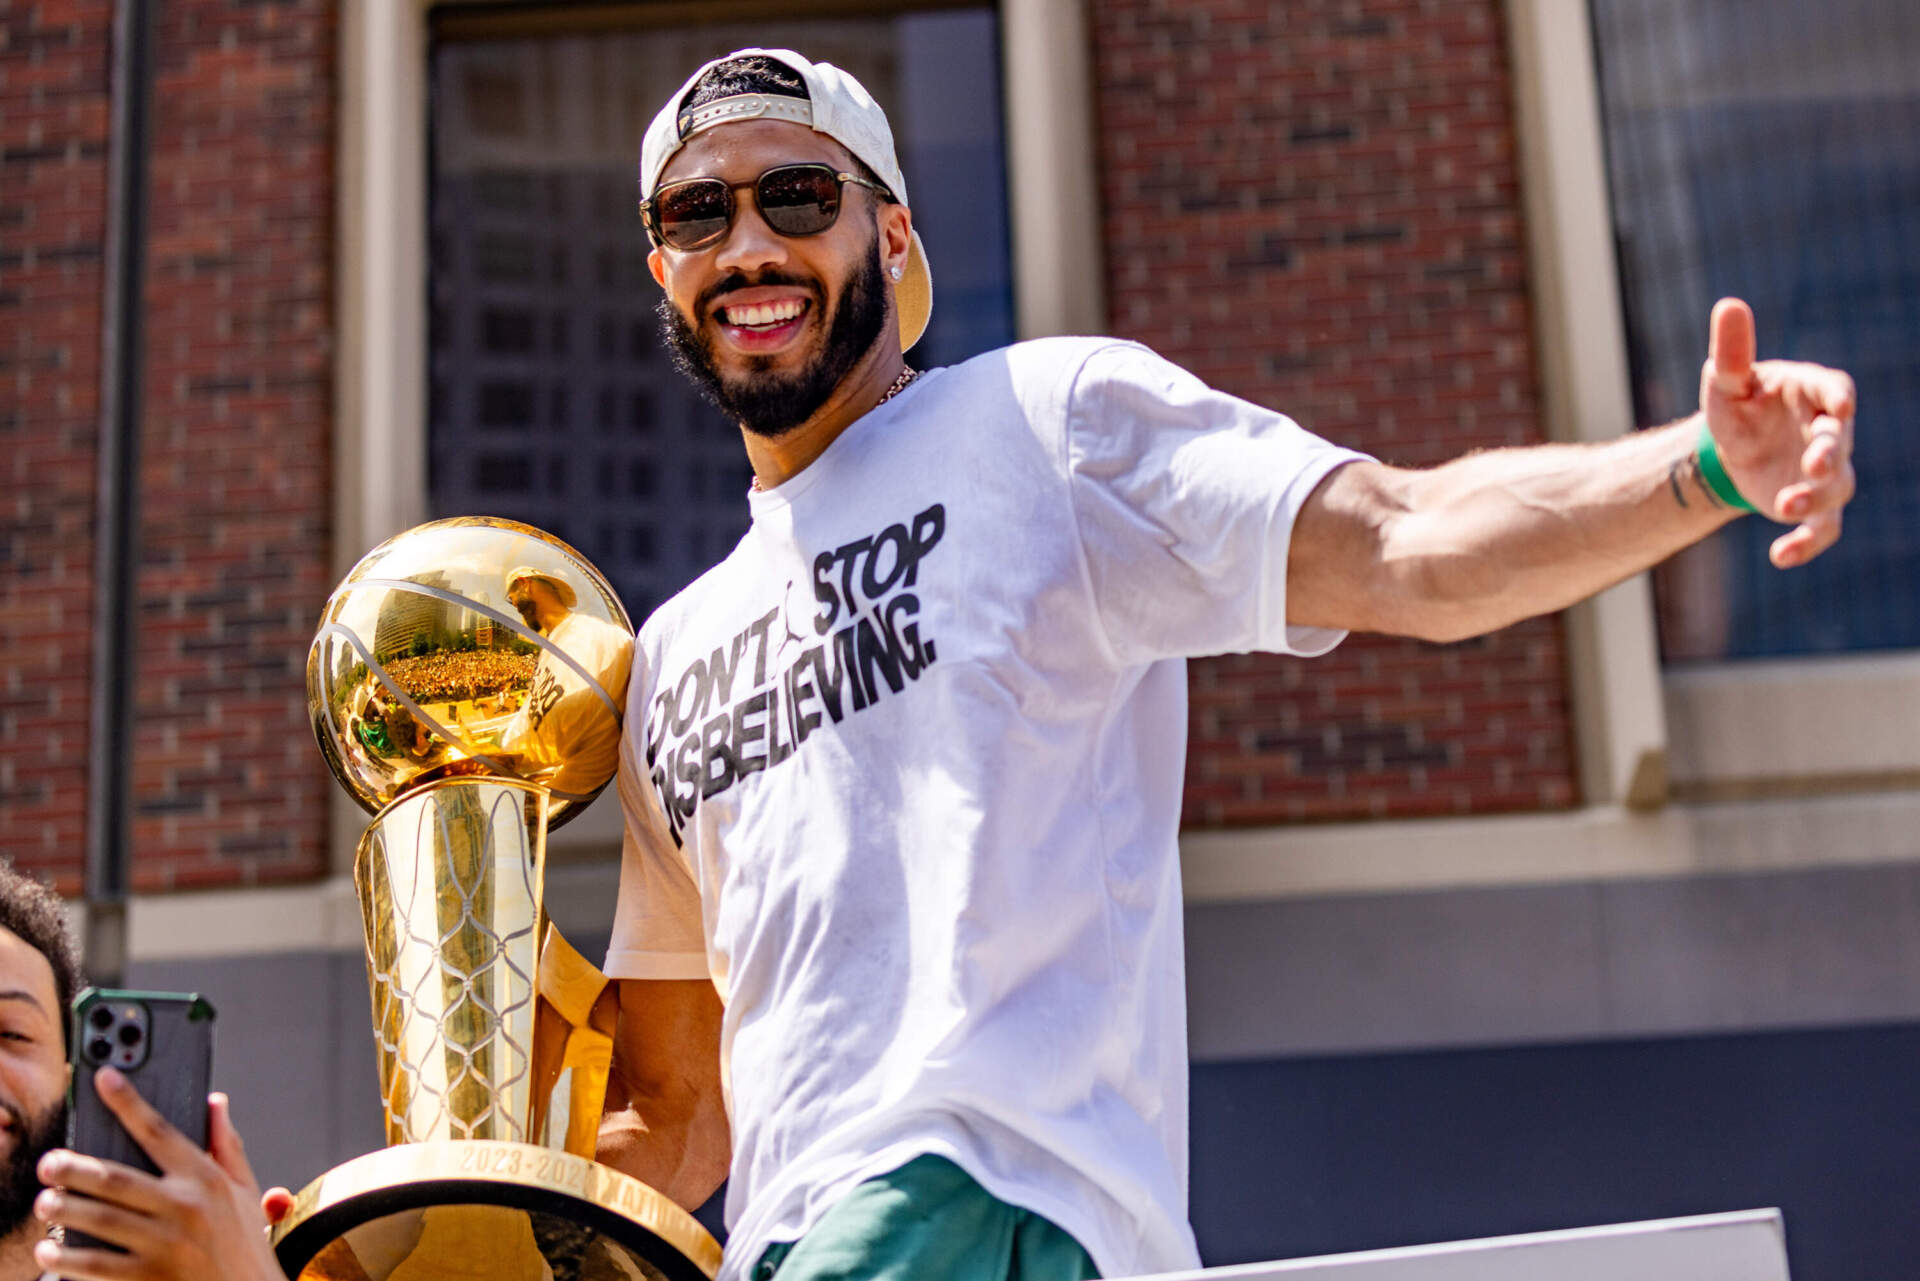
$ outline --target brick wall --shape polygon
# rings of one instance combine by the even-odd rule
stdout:
[[[134,797],[135,888],[147,890],[299,879],[326,869],[326,787],[304,718],[303,653],[328,582],[334,8],[331,0],[170,0],[159,7],[149,250]],[[7,806],[0,851],[75,887],[83,835],[91,539],[110,3],[0,2],[0,135],[7,149],[0,226],[23,251],[17,284],[0,283],[12,404],[0,409],[0,427],[16,437],[0,640],[14,656],[0,700],[0,784]]]
[[[1541,439],[1528,309],[1509,78],[1501,14],[1494,0],[1100,0],[1092,6],[1111,321],[1118,332],[1144,341],[1221,388],[1289,413],[1311,429],[1399,464],[1428,465],[1473,449]],[[1206,825],[1567,807],[1576,799],[1559,621],[1546,618],[1452,647],[1364,636],[1311,663],[1257,655],[1194,664],[1187,821]]]
[[[0,852],[77,886],[84,849],[91,610],[91,554],[99,383],[99,340],[106,171],[108,0],[29,4],[0,0],[0,463],[7,480],[0,502],[0,759]]]

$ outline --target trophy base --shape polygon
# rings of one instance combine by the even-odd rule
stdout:
[[[300,1191],[292,1211],[273,1231],[274,1248],[283,1270],[296,1281],[709,1281],[720,1264],[721,1248],[698,1222],[658,1191],[610,1167],[560,1151],[519,1143],[481,1140],[452,1140],[396,1145],[340,1165]]]

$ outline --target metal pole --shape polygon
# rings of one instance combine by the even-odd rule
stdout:
[[[97,983],[122,984],[126,961],[126,906],[130,860],[130,790],[138,521],[139,437],[142,418],[144,289],[153,65],[153,5],[151,0],[117,0],[112,39],[112,102],[102,323],[100,422],[96,500],[93,648],[89,742],[89,797],[85,879],[87,970]]]

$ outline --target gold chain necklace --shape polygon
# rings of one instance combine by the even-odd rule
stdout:
[[[921,372],[904,365],[902,371],[876,404],[875,408],[888,402],[900,393],[918,377]],[[752,492],[766,492],[757,475],[753,479],[751,486]]]

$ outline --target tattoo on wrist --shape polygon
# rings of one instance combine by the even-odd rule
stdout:
[[[1686,495],[1687,481],[1695,491],[1704,496],[1709,506],[1718,509],[1724,509],[1726,505],[1713,490],[1702,474],[1697,452],[1690,452],[1683,458],[1675,460],[1669,470],[1669,487],[1678,505],[1683,508],[1690,508]]]

